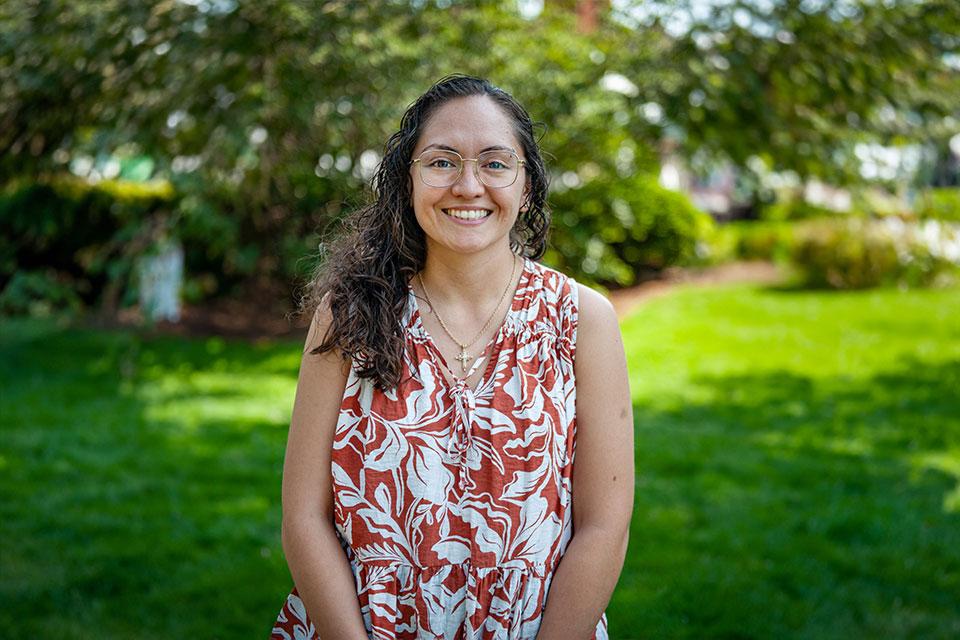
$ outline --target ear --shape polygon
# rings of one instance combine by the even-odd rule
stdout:
[[[524,189],[521,196],[521,205],[519,209],[520,213],[526,213],[529,208],[529,203],[528,199],[530,195],[530,184],[529,179],[525,185]]]

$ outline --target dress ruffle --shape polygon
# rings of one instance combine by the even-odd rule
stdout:
[[[539,619],[545,604],[543,595],[548,592],[552,573],[545,565],[515,562],[497,566],[474,566],[468,560],[460,564],[447,564],[424,567],[393,563],[351,563],[357,582],[358,598],[369,637],[373,639],[408,640],[533,640],[540,626],[529,623]],[[316,633],[295,588],[284,605],[271,637],[279,640],[318,640]],[[606,638],[606,617],[598,625],[597,638]]]

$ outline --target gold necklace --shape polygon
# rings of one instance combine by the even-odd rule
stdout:
[[[459,361],[463,372],[467,372],[467,364],[474,358],[466,352],[467,347],[471,346],[482,336],[497,313],[512,285],[516,267],[516,258],[513,258],[512,265],[511,275],[503,292],[495,308],[479,332],[470,342],[462,343],[456,338],[452,334],[447,327],[430,298],[420,273],[417,276],[427,302],[430,306],[441,327],[450,339],[460,347],[460,353],[455,359]]]

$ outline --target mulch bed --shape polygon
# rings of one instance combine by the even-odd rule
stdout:
[[[608,295],[619,317],[624,317],[637,305],[649,299],[666,294],[679,285],[687,285],[706,286],[738,282],[751,282],[761,284],[777,284],[783,282],[784,274],[776,264],[766,261],[739,261],[711,267],[695,269],[691,268],[667,268],[659,278],[631,287],[613,291]]]

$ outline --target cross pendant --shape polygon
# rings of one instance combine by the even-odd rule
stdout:
[[[465,347],[461,346],[461,350],[459,355],[454,358],[460,362],[463,373],[467,371],[467,363],[471,360],[471,356],[466,353]]]

